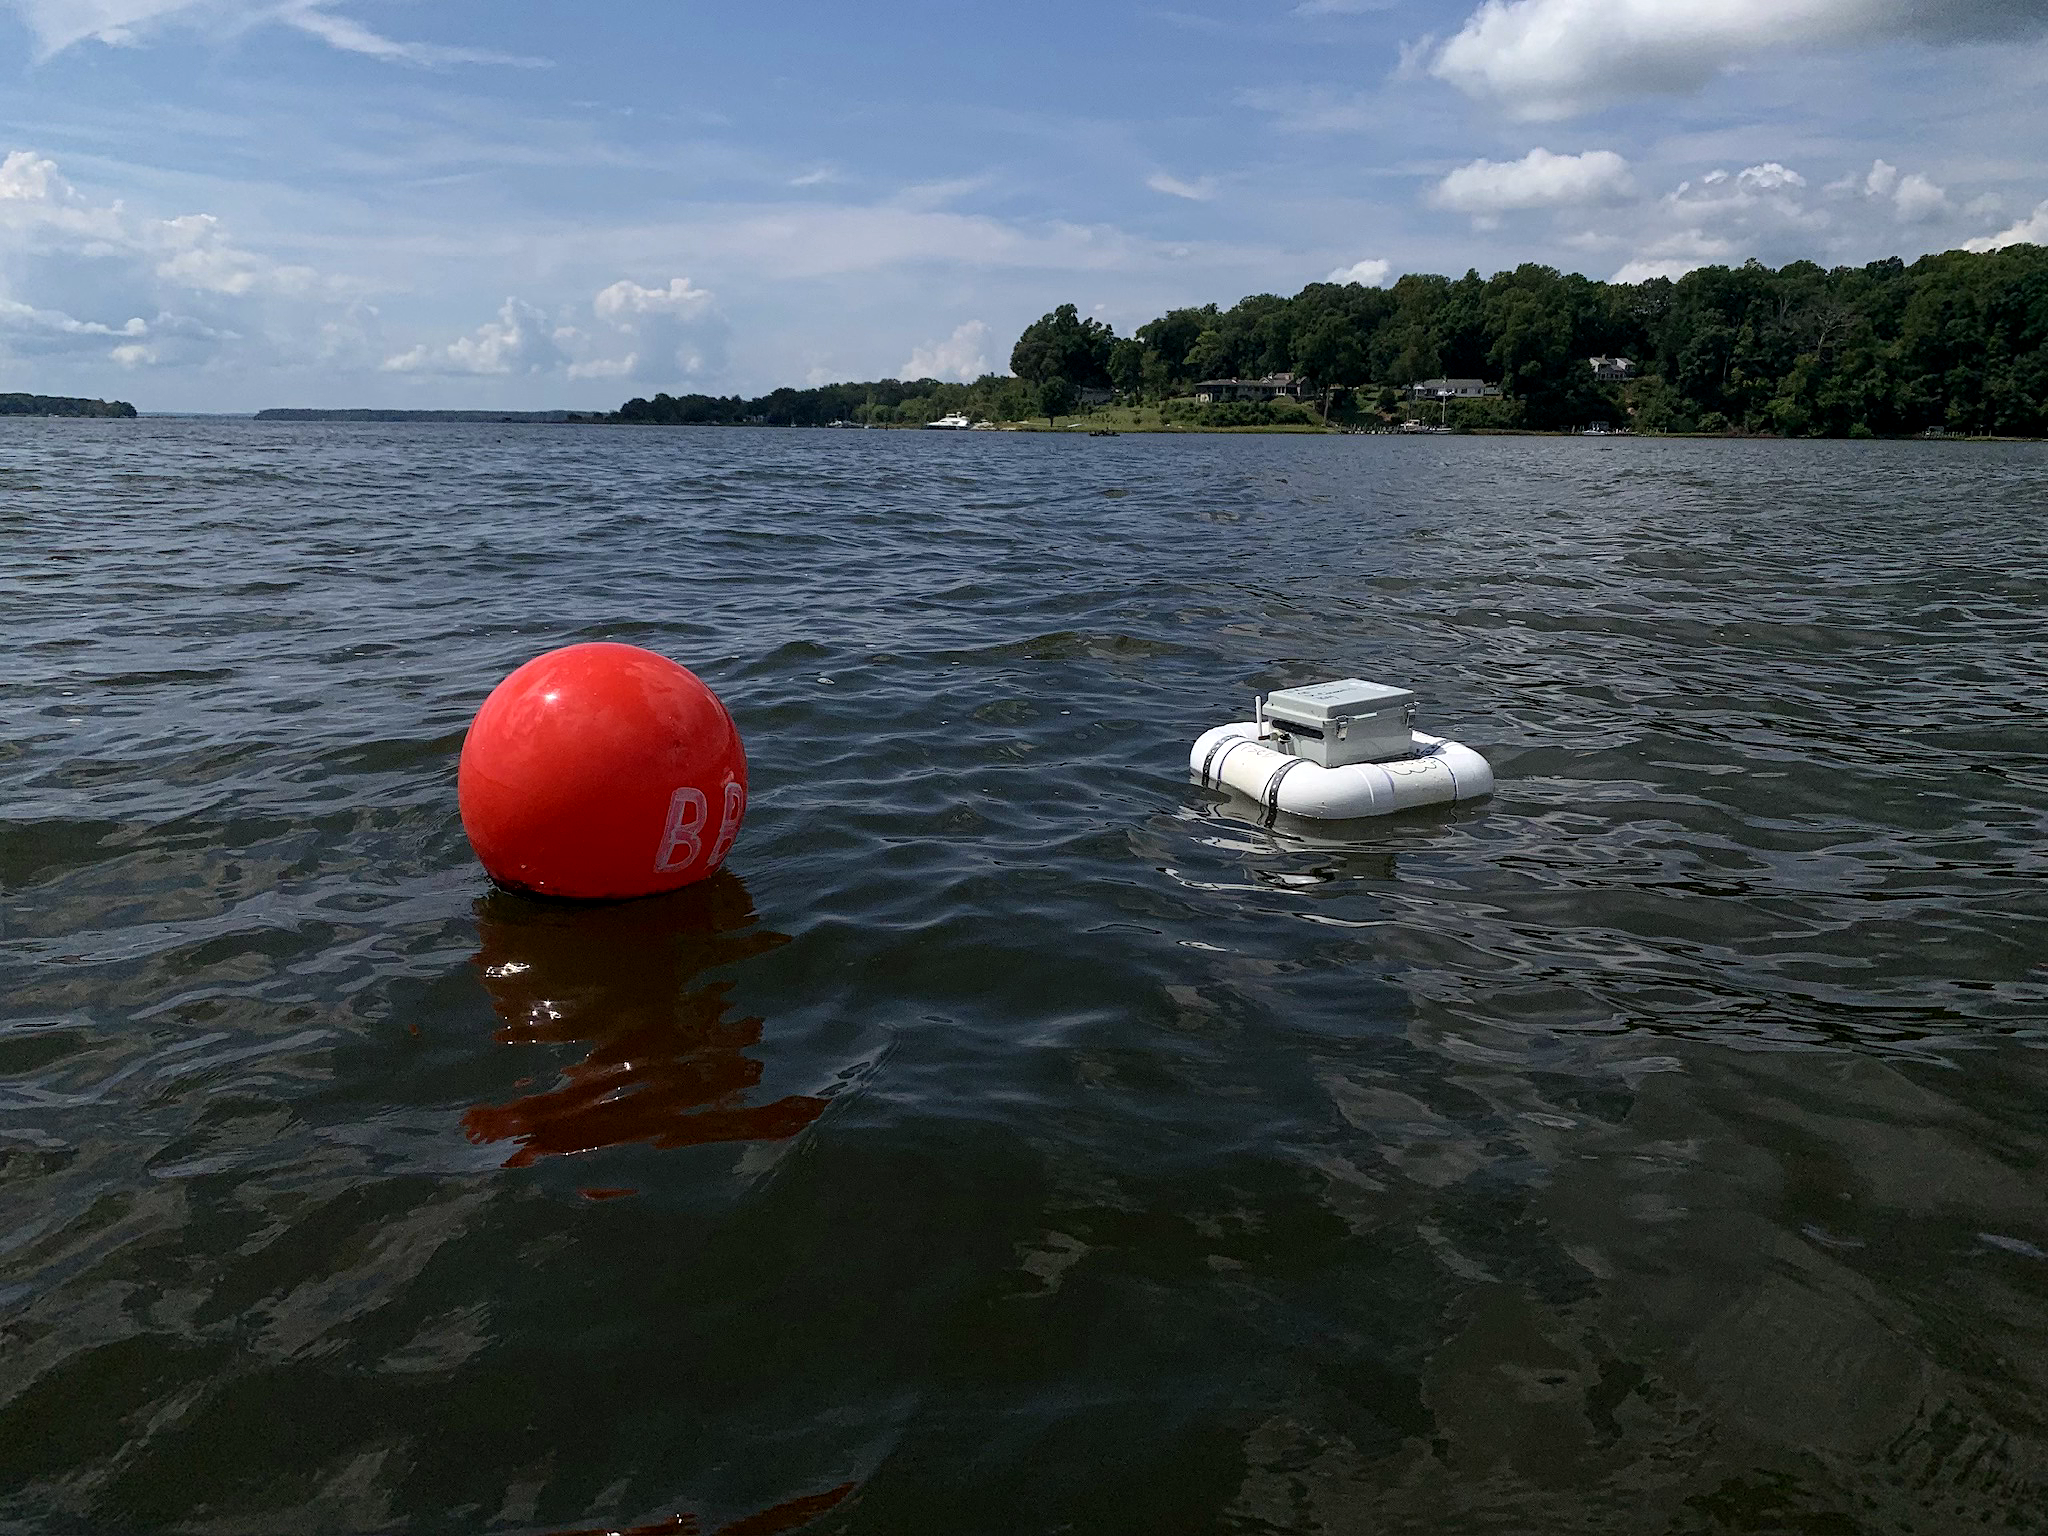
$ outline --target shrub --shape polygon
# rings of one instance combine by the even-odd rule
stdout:
[[[1206,404],[1183,398],[1170,401],[1161,409],[1164,419],[1186,425],[1217,427],[1252,427],[1314,424],[1321,419],[1314,410],[1292,399],[1282,398],[1267,402],[1219,402]]]
[[[1523,401],[1506,395],[1453,401],[1448,416],[1450,425],[1459,430],[1488,429],[1515,429],[1526,425]],[[1419,419],[1429,422],[1431,413],[1425,408],[1418,411]]]

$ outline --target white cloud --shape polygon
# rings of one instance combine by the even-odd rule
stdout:
[[[600,291],[593,300],[593,309],[600,318],[622,323],[633,317],[652,315],[692,316],[708,308],[714,299],[710,293],[694,286],[687,277],[674,277],[665,289],[644,287],[628,280],[621,280]]]
[[[901,366],[899,377],[906,379],[931,378],[970,382],[990,371],[985,352],[989,328],[983,321],[975,320],[959,325],[947,339],[918,346]]]
[[[2,0],[18,14],[34,38],[38,57],[46,60],[80,43],[95,42],[111,46],[137,46],[168,25],[179,24],[231,32],[269,23],[288,25],[339,50],[392,61],[424,65],[461,64],[542,65],[546,62],[482,50],[402,42],[383,36],[332,9],[341,0]]]
[[[62,181],[54,162],[27,151],[14,151],[0,165],[0,200],[22,203],[78,200],[75,191]]]
[[[1794,50],[1911,39],[1939,43],[2011,35],[2039,29],[2048,18],[2037,0],[1697,0],[1486,0],[1430,60],[1431,72],[1471,97],[1495,101],[1517,116],[1533,120],[1558,119],[1643,95],[1692,91],[1752,59],[1775,57]]]
[[[1873,161],[1870,171],[1860,178],[1853,174],[1829,185],[1825,190],[1830,194],[1856,196],[1872,201],[1889,201],[1897,218],[1911,224],[1930,223],[1952,215],[1957,212],[1946,190],[1925,174],[1916,172],[1902,175],[1898,167],[1880,158]],[[1964,212],[1982,217],[1986,200],[1981,197],[1972,201]]]
[[[501,306],[497,318],[439,349],[421,345],[386,359],[382,366],[385,371],[490,375],[544,372],[568,366],[560,335],[540,309],[515,297],[508,297]]]
[[[107,339],[145,336],[149,326],[139,317],[132,317],[118,327],[94,321],[82,321],[61,311],[39,308],[19,301],[0,298],[0,337],[12,353],[42,354],[80,350],[105,351]]]
[[[1478,159],[1449,173],[1429,196],[1437,206],[1485,218],[1510,210],[1584,205],[1624,201],[1634,190],[1627,160],[1610,150],[1592,150],[1576,155],[1560,155],[1538,147],[1519,161],[1501,162]]]
[[[1806,179],[1799,173],[1773,161],[1743,169],[1736,178],[1738,185],[1766,192],[1806,187]]]
[[[1707,263],[1680,257],[1663,258],[1641,258],[1627,262],[1608,279],[1611,283],[1632,285],[1660,278],[1675,280]]]
[[[1998,234],[1966,241],[1965,249],[1978,252],[1997,250],[2016,244],[2030,244],[2048,246],[2048,200],[2036,206],[2032,213]]]
[[[1808,185],[1804,176],[1774,161],[1746,168],[1733,175],[1720,168],[1706,173],[1697,186],[1684,181],[1661,202],[1669,221],[1697,226],[1703,223],[1740,224],[1764,220],[1820,228],[1826,217],[1810,211],[1800,195]]]
[[[1923,174],[1911,173],[1902,178],[1892,196],[1899,218],[1912,223],[1924,223],[1938,219],[1954,211],[1945,190]]]
[[[67,240],[127,243],[132,240],[118,205],[94,206],[63,178],[54,162],[31,151],[17,150],[0,160],[0,224],[25,242],[42,246]]]
[[[189,289],[241,296],[262,287],[293,294],[312,293],[322,286],[318,275],[311,268],[278,264],[234,245],[217,217],[194,213],[152,223],[147,240],[157,254],[157,274]]]
[[[1697,184],[1687,180],[1645,212],[1631,240],[1634,254],[1612,277],[1612,282],[1635,283],[1658,277],[1675,278],[1704,265],[1731,262],[1750,255],[1811,256],[1827,227],[1827,216],[1805,202],[1806,177],[1778,162],[1768,161],[1732,174],[1721,168],[1706,173]]]
[[[274,12],[275,18],[339,50],[375,58],[424,65],[480,64],[530,68],[545,67],[548,61],[484,50],[395,41],[378,34],[356,22],[328,11],[322,0],[306,0]]]
[[[53,161],[25,149],[0,158],[0,356],[69,354],[110,360],[124,367],[206,361],[228,350],[264,352],[307,321],[310,313],[342,289],[307,267],[283,264],[237,245],[222,222],[208,213],[154,218],[131,213],[119,203],[96,203],[67,181]]]
[[[39,55],[45,59],[79,42],[93,40],[112,45],[134,44],[139,31],[167,17],[196,9],[202,0],[11,0],[12,6],[34,38]]]
[[[107,359],[126,369],[168,362],[199,362],[214,356],[223,344],[242,340],[237,334],[212,327],[186,316],[160,312],[152,322],[135,315],[118,324],[79,319],[62,311],[0,297],[0,355],[20,359]]]
[[[1215,197],[1216,185],[1213,178],[1203,177],[1191,182],[1160,171],[1147,178],[1146,185],[1151,189],[1167,195],[1194,201],[1206,201]]]
[[[1776,265],[1792,259],[1861,263],[1876,256],[1942,248],[1943,237],[1917,238],[1905,232],[1910,226],[1943,226],[1963,216],[1951,194],[1928,175],[1878,159],[1865,171],[1852,172],[1816,190],[1800,172],[1771,159],[1737,171],[1716,169],[1631,212],[1625,261],[1612,280],[1631,283],[1658,276],[1675,277],[1702,265],[1735,262],[1754,256]]]
[[[717,308],[714,295],[685,277],[672,277],[665,287],[648,287],[623,278],[596,293],[591,309],[608,333],[597,341],[573,331],[563,333],[579,356],[567,369],[570,378],[637,378],[661,385],[718,371],[725,364],[729,325]]]
[[[572,363],[565,370],[570,379],[611,379],[632,377],[641,364],[638,353],[629,353],[621,357],[595,357]]]
[[[1349,284],[1354,283],[1369,287],[1381,286],[1392,273],[1392,263],[1386,259],[1368,258],[1358,261],[1349,267],[1337,269],[1328,274],[1326,281],[1333,284]]]

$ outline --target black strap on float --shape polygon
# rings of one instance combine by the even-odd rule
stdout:
[[[1249,744],[1255,744],[1255,738],[1236,736],[1225,738],[1213,745],[1205,758],[1200,774],[1200,780],[1204,788],[1223,789],[1221,774],[1229,755],[1239,747]]]
[[[1216,787],[1211,781],[1211,768],[1215,764],[1218,753],[1222,751],[1227,743],[1235,743],[1244,739],[1240,737],[1223,737],[1213,744],[1203,762],[1200,772],[1200,782],[1204,788]]]
[[[1276,824],[1279,811],[1279,801],[1281,786],[1288,775],[1303,764],[1308,759],[1290,758],[1275,770],[1265,789],[1266,812],[1263,825],[1269,829]]]

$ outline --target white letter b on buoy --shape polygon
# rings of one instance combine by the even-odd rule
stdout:
[[[712,848],[709,867],[714,868],[721,864],[731,849],[740,829],[745,810],[746,794],[743,785],[729,780],[724,787],[721,828]]]
[[[704,794],[696,788],[686,786],[676,789],[672,797],[666,825],[654,867],[656,873],[667,873],[686,868],[698,858],[702,850],[701,835],[705,827],[708,807]]]

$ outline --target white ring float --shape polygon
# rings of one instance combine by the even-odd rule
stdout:
[[[1216,727],[1197,738],[1190,756],[1190,770],[1204,787],[1234,789],[1260,805],[1270,826],[1279,813],[1314,819],[1343,820],[1376,817],[1414,808],[1473,800],[1493,793],[1493,774],[1484,757],[1460,743],[1413,731],[1414,757],[1329,768],[1264,746],[1259,725],[1248,721]]]

